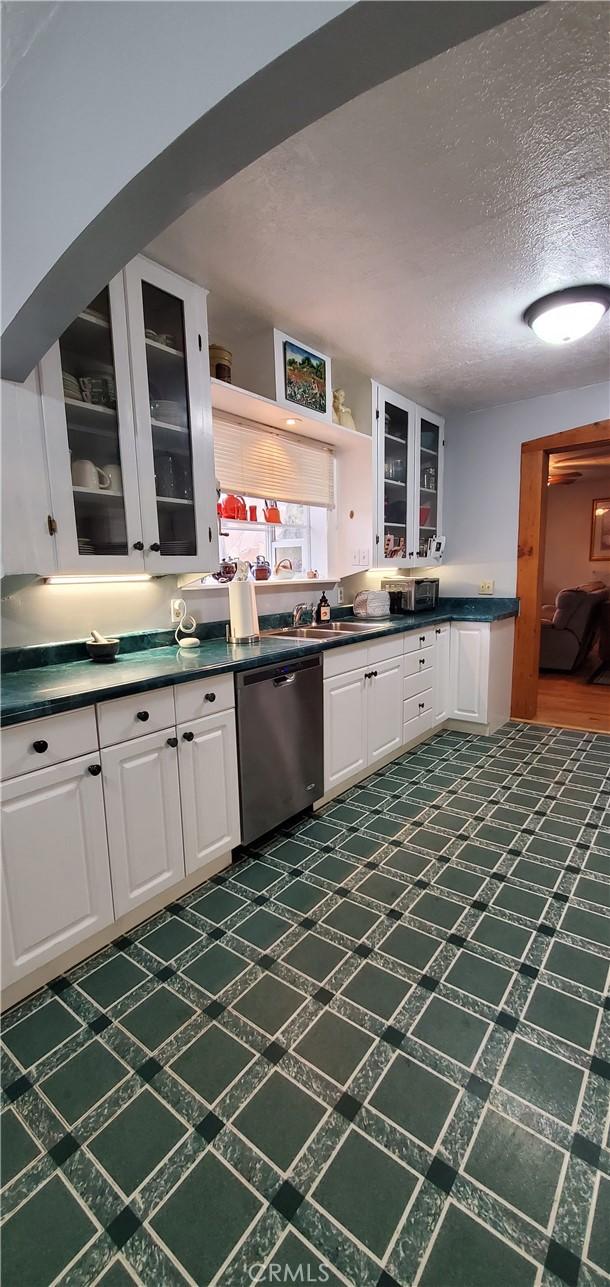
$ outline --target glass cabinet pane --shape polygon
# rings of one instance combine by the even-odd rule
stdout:
[[[197,551],[193,485],[192,450],[188,382],[185,348],[184,306],[182,300],[147,282],[142,282],[142,295],[154,465],[160,554],[173,557],[195,555]]]
[[[123,492],[112,329],[109,292],[106,287],[65,331],[59,342],[75,516],[79,555],[111,557],[128,554],[125,506]]]
[[[410,426],[408,412],[386,401],[383,408],[384,418],[384,468],[383,489],[384,511],[384,559],[404,559],[406,554],[407,522],[407,474]]]
[[[428,541],[437,534],[438,516],[439,454],[440,434],[439,426],[422,417],[420,424],[420,449],[419,512],[418,517],[419,531],[418,552],[420,556],[425,557],[427,553]]]

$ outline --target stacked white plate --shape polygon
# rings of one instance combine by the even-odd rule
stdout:
[[[73,375],[66,371],[62,371],[63,386],[64,396],[73,399],[82,400],[82,392],[78,380]]]

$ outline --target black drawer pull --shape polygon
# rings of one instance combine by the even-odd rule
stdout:
[[[144,543],[141,541],[137,541],[133,543],[133,548],[134,550],[143,551],[144,549]]]
[[[423,635],[419,637],[419,641],[420,643],[424,643],[426,638],[425,635]]]
[[[101,765],[97,764],[93,764],[88,766],[88,772],[93,776],[97,776],[101,774]]]
[[[426,659],[422,657],[419,660],[419,665],[421,666],[426,664]]]
[[[42,739],[34,742],[33,747],[34,751],[42,754],[48,750],[48,742]]]
[[[191,731],[187,731],[183,733],[183,740],[190,742],[194,740],[194,733]]]
[[[155,552],[159,552],[161,548],[160,543],[156,542],[155,542],[150,545],[149,550]]]
[[[167,746],[174,748],[178,746],[178,737],[169,737],[167,740]]]
[[[204,699],[207,702],[213,703],[216,699],[216,695],[213,691],[205,694]]]
[[[136,717],[139,721],[143,722],[147,722],[150,717],[148,711],[144,710],[138,712]]]
[[[424,702],[420,702],[419,705],[419,709],[422,710],[424,709],[425,705],[425,703]]]
[[[437,627],[435,630],[436,635],[438,635],[441,633],[441,629]]]

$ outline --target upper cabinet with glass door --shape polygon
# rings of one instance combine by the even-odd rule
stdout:
[[[218,565],[218,533],[209,376],[207,362],[208,347],[205,291],[139,256],[125,271],[136,427],[136,441],[146,568],[151,571],[215,570]]]
[[[442,535],[443,448],[443,419],[434,414],[417,407],[416,413],[415,468],[415,484],[418,489],[415,507],[415,535],[414,542],[415,558],[419,561],[426,559],[430,541]]]
[[[426,561],[430,539],[441,534],[442,512],[442,420],[418,407],[411,401],[373,382],[373,425],[376,516],[374,536],[377,566],[406,568]]]
[[[56,524],[57,560],[60,571],[127,571],[142,567],[142,544],[123,280],[119,274],[70,325],[39,365],[53,515]]]

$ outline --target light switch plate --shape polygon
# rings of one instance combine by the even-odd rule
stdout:
[[[495,580],[483,580],[480,582],[479,593],[482,595],[493,595],[495,586]]]

